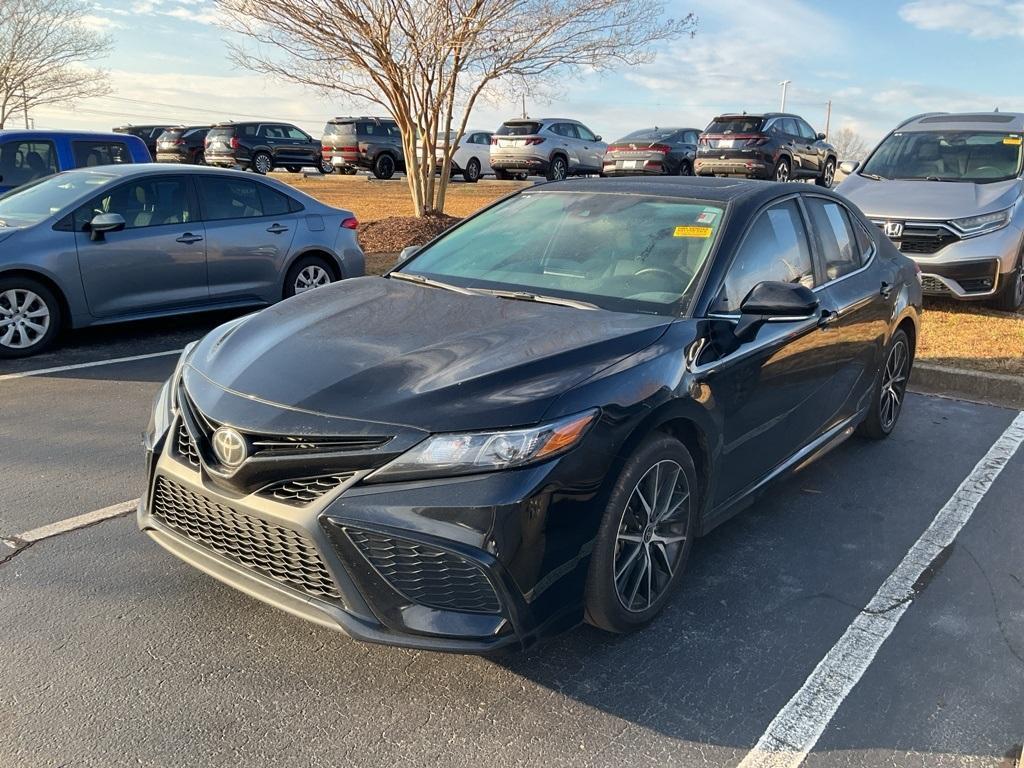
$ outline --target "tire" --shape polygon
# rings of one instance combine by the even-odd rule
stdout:
[[[1020,255],[1018,259],[1016,268],[1010,273],[1004,277],[1004,284],[997,295],[990,301],[990,306],[995,309],[1008,312],[1015,312],[1024,305],[1024,255]]]
[[[61,305],[51,290],[44,285],[30,278],[13,277],[0,280],[0,359],[25,357],[40,353],[52,345],[60,330],[62,321]]]
[[[507,181],[512,179],[512,176],[508,171],[500,169],[495,169],[495,176],[497,180]]]
[[[250,164],[250,168],[256,173],[260,175],[265,175],[273,170],[273,161],[270,155],[265,152],[257,152],[252,158]]]
[[[585,618],[588,623],[610,632],[621,633],[633,631],[650,622],[662,609],[679,583],[692,547],[701,495],[692,458],[686,447],[670,435],[654,433],[641,444],[625,463],[610,492],[589,567],[585,596]],[[654,511],[662,508],[663,522],[652,526],[638,492],[650,503],[652,494]],[[655,481],[660,486],[661,496],[655,492]]]
[[[481,164],[479,160],[474,157],[467,162],[466,167],[463,171],[462,174],[464,181],[471,183],[476,183],[481,178]]]
[[[778,162],[773,172],[773,181],[784,183],[791,181],[791,165],[788,158],[781,158]]]
[[[191,154],[191,164],[196,165],[205,165],[205,161],[204,152],[201,150],[197,150]]]
[[[555,155],[551,160],[545,174],[546,179],[550,181],[560,181],[566,179],[569,174],[569,169],[567,159],[562,155]]]
[[[834,158],[828,158],[822,170],[822,174],[815,178],[815,183],[819,186],[826,188],[831,188],[835,177],[836,162]]]
[[[335,169],[332,162],[330,160],[321,157],[314,166],[319,173],[323,175],[328,175],[334,173]]]
[[[292,173],[297,173],[301,172],[301,167],[294,165],[290,165],[286,167],[287,172]]]
[[[886,351],[885,360],[876,377],[868,414],[857,430],[858,434],[871,439],[884,439],[890,435],[898,421],[902,408],[914,358],[914,351],[907,335],[901,328],[894,332]]]
[[[386,153],[382,153],[375,159],[372,170],[374,177],[378,179],[385,180],[392,178],[395,172],[396,163],[393,157]]]
[[[309,256],[298,259],[289,269],[285,279],[283,297],[286,299],[309,290],[322,287],[336,280],[333,267],[324,259],[316,256]]]
[[[682,176],[694,176],[692,165],[688,160],[684,160],[680,162],[678,170],[677,175]]]

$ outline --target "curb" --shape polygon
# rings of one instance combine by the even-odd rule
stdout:
[[[916,362],[912,370],[910,388],[915,391],[931,394],[945,395],[1018,409],[1024,409],[1024,376],[1017,375],[981,372]]]

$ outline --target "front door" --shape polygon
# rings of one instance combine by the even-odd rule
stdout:
[[[207,238],[208,270],[211,299],[220,301],[235,300],[275,301],[281,298],[280,288],[285,264],[297,226],[304,223],[296,213],[291,212],[288,198],[262,182],[233,176],[197,175],[196,179]]]
[[[75,212],[74,221],[79,266],[90,313],[99,318],[201,305],[208,301],[205,230],[197,215],[194,199],[187,178],[161,174],[132,180],[100,195]],[[125,230],[103,234],[102,239],[93,239],[87,225],[94,216],[103,213],[117,213],[125,219]]]
[[[833,395],[832,380],[835,374],[834,335],[820,327],[818,314],[809,319],[763,324],[754,339],[721,356],[702,363],[703,377],[722,416],[723,442],[722,467],[713,501],[717,506],[743,493],[824,432]],[[766,209],[753,221],[724,279],[708,314],[721,326],[720,332],[731,334],[732,323],[739,317],[741,302],[755,285],[767,279],[795,283],[813,288],[817,281],[806,229],[800,209],[793,198]]]

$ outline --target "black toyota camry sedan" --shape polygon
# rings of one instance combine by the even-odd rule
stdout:
[[[147,432],[148,486],[138,513],[140,528],[177,557],[256,598],[363,640],[468,653],[521,645],[584,621],[613,632],[634,630],[654,618],[684,581],[693,541],[764,493],[772,482],[820,457],[854,433],[884,439],[898,422],[918,334],[922,290],[915,267],[851,204],[825,189],[765,182],[665,177],[566,181],[522,190],[469,218],[397,265],[387,276],[345,280],[227,323],[188,349],[158,396]]]

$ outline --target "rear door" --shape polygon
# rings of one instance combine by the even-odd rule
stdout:
[[[0,192],[4,192],[27,183],[52,174],[59,170],[57,152],[53,141],[42,139],[11,139],[0,143]]]
[[[292,164],[294,153],[289,151],[289,141],[286,135],[285,126],[273,124],[260,124],[258,131],[258,143],[265,145],[269,148],[275,165]]]
[[[105,192],[80,208],[73,214],[80,271],[90,313],[99,318],[182,308],[204,304],[208,301],[205,238],[204,227],[198,219],[194,196],[187,177],[161,174],[134,179]],[[93,240],[87,229],[88,222],[98,213],[118,213],[125,219],[126,227],[123,231],[106,233],[101,240]]]
[[[107,165],[130,164],[132,159],[127,145],[123,142],[104,140],[72,140],[72,152],[76,168],[81,168]]]
[[[289,198],[266,184],[235,175],[196,175],[201,211],[206,230],[210,295],[213,300],[249,300],[274,301],[281,298],[280,285],[296,227],[302,223],[292,209]]]

